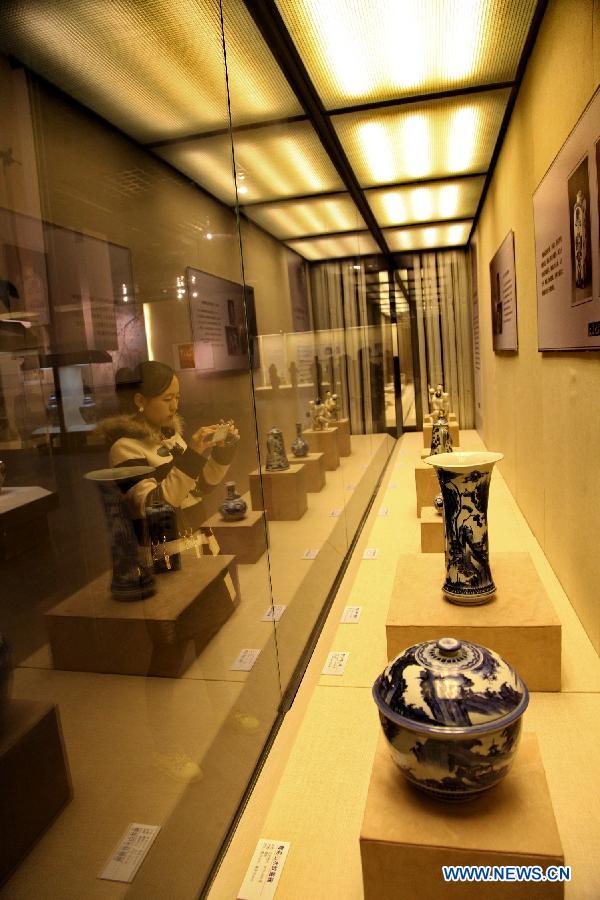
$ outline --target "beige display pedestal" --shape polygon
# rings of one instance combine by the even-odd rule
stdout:
[[[41,543],[47,542],[49,538],[47,519],[47,513],[58,507],[58,495],[39,486],[5,486],[0,492],[0,559],[10,559]]]
[[[431,446],[432,434],[432,426],[431,422],[424,422],[423,429],[423,447],[427,448]],[[453,447],[459,445],[460,441],[460,436],[458,423],[449,421],[449,429]]]
[[[513,766],[502,782],[475,799],[454,803],[435,800],[409,785],[393,761],[382,735],[374,760],[360,837],[360,845],[365,900],[417,900],[467,897],[482,900],[500,900],[506,898],[526,898],[532,900],[564,897],[562,882],[487,882],[453,883],[443,881],[442,865],[523,866],[564,866],[564,857],[536,735],[527,732],[522,737]]]
[[[420,454],[422,460],[431,455],[430,445],[421,449]],[[461,452],[461,446],[453,446],[453,452]]]
[[[403,650],[413,644],[446,636],[469,640],[494,650],[507,660],[517,671],[531,691],[559,691],[561,686],[561,625],[528,553],[491,553],[490,564],[497,591],[492,601],[480,606],[460,606],[446,601],[441,590],[445,574],[444,554],[408,554],[399,556],[386,625],[388,659],[393,659]]]
[[[351,455],[350,423],[349,418],[343,418],[341,419],[335,420],[335,426],[338,430],[338,439],[339,453],[340,457],[346,457]]]
[[[304,430],[303,434],[307,441],[312,452],[324,453],[325,463],[325,470],[332,471],[339,467],[340,459],[340,452],[337,428],[329,428],[331,429],[319,431],[311,429]]]
[[[8,705],[0,739],[0,836],[0,882],[9,874],[72,796],[71,782],[63,745],[57,706],[41,702],[21,700],[11,700]]]
[[[419,463],[415,468],[415,482],[416,494],[417,516],[421,516],[422,507],[432,506],[435,496],[440,493],[440,489],[438,479],[434,467],[425,463]]]
[[[249,481],[252,509],[257,510],[265,510],[269,520],[296,520],[302,517],[307,508],[307,492],[304,473],[304,464],[290,465],[290,469],[277,471],[269,471],[264,467],[249,474]]]
[[[106,573],[50,610],[46,615],[50,646],[55,669],[134,675],[177,677],[184,672],[232,613],[239,601],[233,586],[237,581],[234,558],[226,555],[197,557],[182,556],[182,569],[156,576],[156,594],[142,601],[124,602],[115,600],[110,593],[111,573]]]
[[[458,426],[458,420],[456,414],[451,411],[447,416],[449,423],[456,423]],[[423,417],[423,422],[432,424],[433,419],[431,414],[428,414]]]
[[[264,511],[248,510],[244,519],[238,521],[230,522],[223,520],[219,514],[215,514],[203,523],[203,527],[211,528],[219,545],[221,553],[236,556],[236,563],[251,564],[256,562],[266,550],[266,532]]]
[[[305,485],[307,493],[317,493],[321,491],[326,484],[325,467],[325,457],[323,453],[310,452],[307,456],[297,458],[298,462],[304,466]]]
[[[434,507],[426,506],[421,507],[421,553],[444,553],[445,548],[444,529],[444,523],[443,516],[437,512]]]

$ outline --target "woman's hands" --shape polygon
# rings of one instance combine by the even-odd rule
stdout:
[[[215,446],[221,446],[239,441],[240,437],[239,432],[233,421],[225,422],[222,420],[218,424],[203,426],[196,431],[192,436],[190,440],[190,446],[197,452],[201,454],[206,452]]]

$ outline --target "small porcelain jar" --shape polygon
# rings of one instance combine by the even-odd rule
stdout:
[[[380,721],[392,757],[410,783],[435,797],[447,800],[468,799],[495,785],[506,775],[515,755],[520,736],[522,716],[528,704],[528,692],[524,683],[508,663],[494,652],[480,645],[451,638],[442,638],[415,645],[405,650],[392,661],[374,683],[373,696],[379,710]]]
[[[219,511],[224,521],[238,521],[244,518],[247,512],[247,504],[236,491],[236,481],[225,482],[227,493],[226,499],[219,505]]]

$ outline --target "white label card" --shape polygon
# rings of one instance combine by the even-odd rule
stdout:
[[[379,511],[378,515],[381,517],[387,517],[389,513],[389,507],[385,506],[384,506],[379,509]]]
[[[311,560],[316,558],[319,552],[319,549],[306,549],[303,554],[302,558],[307,560]]]
[[[131,883],[162,826],[131,823],[128,827],[98,878],[102,879],[127,883]]]
[[[393,490],[397,489],[398,485],[394,482],[395,483],[389,483],[387,489],[389,490]]]
[[[340,622],[342,624],[358,624],[361,614],[362,610],[362,606],[346,606],[341,617]]]
[[[281,618],[286,608],[286,605],[275,604],[267,609],[263,616],[262,615],[261,621],[266,622],[278,622]]]
[[[235,671],[250,671],[257,659],[260,653],[260,649],[254,649],[244,648],[239,654],[230,667],[230,670]]]
[[[379,548],[366,548],[363,552],[363,560],[374,560],[378,558],[379,554]]]
[[[350,653],[347,651],[331,651],[328,656],[324,667],[321,674],[325,675],[340,676],[344,674],[346,666]]]
[[[290,842],[261,839],[258,843],[241,887],[237,895],[237,900],[269,900],[274,897],[279,879],[286,859],[290,844]]]
[[[348,491],[352,491],[354,490],[356,486],[354,483],[349,483],[351,484],[347,484],[345,488]]]
[[[364,470],[367,470],[369,468],[368,464],[361,464],[360,468]]]
[[[337,517],[341,516],[342,512],[342,509],[334,509],[330,511],[329,516],[332,517]]]

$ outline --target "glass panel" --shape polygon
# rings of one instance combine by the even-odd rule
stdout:
[[[31,729],[31,715],[46,717],[53,747],[60,748],[54,715],[60,715],[65,753],[38,746],[43,763],[14,788],[24,811],[37,808],[49,828],[11,877],[8,892],[45,895],[50,872],[65,894],[86,898],[98,891],[97,875],[130,821],[161,826],[161,836],[135,878],[135,891],[146,898],[171,888],[178,896],[194,897],[207,877],[278,714],[281,694],[264,519],[250,507],[250,473],[259,467],[252,365],[258,366],[255,321],[287,285],[287,271],[266,273],[270,294],[260,296],[244,284],[237,216],[137,143],[16,62],[0,56],[0,110],[7,153],[0,186],[0,456],[7,470],[0,501],[0,632],[11,645],[14,674],[9,708],[11,728]],[[120,4],[116,18],[96,4],[44,4],[10,4],[20,15],[4,23],[3,41],[35,63],[52,48],[56,67],[39,69],[68,89],[74,64],[68,49],[78,43],[78,72],[97,96],[106,96],[99,67],[107,42],[137,80],[128,82],[119,66],[111,69],[113,102],[129,108],[130,88],[145,95],[141,138],[164,133],[163,112],[180,129],[178,99],[163,90],[181,69],[147,45],[169,36],[164,17],[185,36],[222,54],[192,52],[196,83],[217,86],[210,101],[194,93],[195,127],[215,118],[228,127],[227,93],[218,8],[179,2],[147,7],[159,17],[133,20],[135,4]],[[230,138],[214,152],[235,193]],[[248,504],[241,521],[239,497],[223,508],[228,480]],[[129,58],[134,23],[144,46]],[[199,13],[190,33],[185,21],[192,7]],[[151,79],[150,68],[161,75],[161,85]],[[70,797],[66,769],[73,775]],[[165,102],[154,103],[159,87]],[[56,803],[42,809],[51,793]]]

